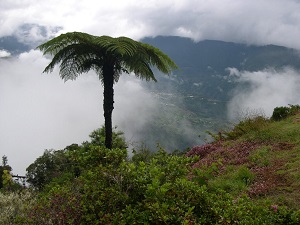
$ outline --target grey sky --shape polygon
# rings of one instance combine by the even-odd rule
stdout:
[[[207,39],[220,40],[259,45],[273,44],[300,49],[300,1],[296,0],[220,0],[150,0],[146,1],[136,0],[87,0],[83,1],[71,0],[50,0],[46,1],[34,0],[0,0],[0,37],[11,35],[17,36],[19,40],[33,45],[45,40],[45,34],[49,37],[72,31],[80,31],[98,35],[125,36],[137,39],[147,36],[168,35],[175,35],[189,37],[197,41]],[[61,148],[73,143],[80,143],[88,138],[88,134],[103,123],[102,108],[102,88],[96,76],[92,73],[82,76],[75,82],[63,82],[59,77],[56,70],[53,74],[40,74],[49,61],[43,57],[40,52],[33,50],[16,57],[6,58],[10,53],[0,49],[0,156],[7,155],[10,164],[16,173],[24,174],[27,166],[46,149],[55,148]],[[124,76],[116,86],[116,104],[113,116],[115,122],[131,138],[143,125],[144,119],[151,116],[151,110],[157,104],[152,95],[142,88],[139,80]],[[263,80],[252,80],[246,72],[242,72],[238,82],[243,82],[242,77],[250,79],[257,85],[248,96],[265,87],[273,90],[268,81],[268,75],[271,71],[263,71]],[[275,75],[280,79],[280,74],[294,78],[296,71],[287,70]],[[243,98],[243,93],[237,91],[236,96],[232,99],[231,104],[238,104],[239,100]],[[24,29],[25,24],[35,24],[28,30]],[[244,101],[244,105],[238,107],[247,107],[251,104]],[[297,88],[299,78],[295,78],[297,82],[292,84]],[[40,26],[46,29],[41,31]]]
[[[37,24],[48,27],[49,35],[53,34],[52,27],[62,27],[61,32],[78,31],[91,33],[96,35],[127,36],[136,39],[146,36],[165,35],[175,35],[191,37],[195,40],[214,39],[254,44],[276,44],[300,49],[299,37],[300,33],[300,2],[296,0],[253,0],[249,1],[233,0],[150,0],[146,1],[130,0],[115,0],[107,1],[87,0],[83,1],[67,0],[51,0],[47,1],[31,0],[1,0],[0,17],[0,37],[18,33],[20,26],[25,23],[32,24]],[[38,30],[33,29],[29,34],[32,39],[40,39]]]

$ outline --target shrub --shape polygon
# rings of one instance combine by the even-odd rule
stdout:
[[[101,157],[104,162],[83,171],[79,177],[61,184],[52,183],[44,190],[28,215],[28,224],[145,224],[274,224],[298,224],[300,214],[277,206],[276,211],[272,208],[257,205],[248,198],[243,196],[236,198],[224,191],[217,189],[212,192],[205,185],[201,185],[189,178],[192,173],[192,164],[200,158],[188,157],[168,154],[162,148],[148,161],[130,162],[120,158],[120,150],[114,149],[107,152],[102,148]],[[240,167],[235,174],[235,179],[247,184],[253,179],[252,173],[246,168]]]
[[[47,193],[41,193],[36,203],[31,206],[31,210],[23,220],[28,224],[61,225],[69,224],[76,225],[81,224],[82,220],[82,208],[80,203],[81,201],[81,195],[79,192],[80,188],[80,184],[75,181],[73,183],[69,183],[62,186],[55,186]]]
[[[289,105],[288,107],[284,107],[284,106],[274,108],[273,113],[271,117],[272,120],[277,121],[287,118],[289,116],[299,113],[300,109],[300,106],[298,105]]]
[[[288,116],[290,113],[290,108],[288,107],[276,107],[275,109],[274,107],[273,113],[271,117],[272,120],[278,121],[288,117]]]
[[[256,132],[267,125],[269,122],[270,121],[266,118],[262,116],[256,116],[258,117],[251,118],[247,118],[241,121],[237,124],[235,125],[233,129],[228,132],[224,132],[224,135],[227,139],[232,140],[236,139],[240,137],[245,134],[252,134],[250,133]]]
[[[146,146],[144,143],[142,143],[137,146],[134,147],[132,151],[133,155],[131,158],[131,161],[137,164],[142,161],[143,162],[148,162],[152,159],[155,154],[155,153],[148,148]]]
[[[36,200],[32,192],[28,190],[22,190],[24,191],[14,192],[0,192],[0,224],[15,224],[20,223],[24,220],[23,219],[27,217],[27,215],[31,209],[31,207],[35,202]]]
[[[114,163],[118,160],[124,160],[127,156],[126,150],[127,146],[122,132],[113,130],[113,147],[115,148],[122,149],[115,156],[116,152],[105,148],[104,142],[105,138],[105,131],[103,127],[94,131],[90,134],[91,142],[86,141],[82,145],[74,144],[68,146],[62,150],[45,150],[43,155],[37,158],[34,163],[28,166],[26,175],[28,179],[27,181],[36,189],[41,190],[48,184],[55,179],[60,181],[62,177],[66,176],[71,179],[80,175],[80,171],[85,169],[94,167],[102,163]]]

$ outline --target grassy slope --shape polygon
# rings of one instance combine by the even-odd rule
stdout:
[[[236,125],[231,131],[219,133],[215,138],[216,142],[202,146],[195,147],[186,155],[200,155],[200,161],[193,166],[199,168],[194,178],[199,180],[200,183],[205,183],[210,189],[221,188],[236,195],[245,194],[250,196],[253,200],[262,202],[267,201],[272,204],[283,205],[300,210],[300,114],[298,114],[278,122],[271,121],[262,117],[258,117],[253,119],[248,119]]]

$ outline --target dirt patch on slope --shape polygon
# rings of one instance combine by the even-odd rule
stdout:
[[[223,141],[213,143],[194,147],[185,155],[189,157],[194,156],[199,156],[200,160],[193,165],[193,168],[206,168],[216,162],[223,162],[217,164],[219,168],[216,176],[221,174],[226,171],[226,167],[229,165],[233,165],[237,166],[241,165],[245,165],[255,174],[255,178],[250,186],[249,185],[248,195],[252,197],[270,194],[280,187],[287,186],[289,182],[287,176],[277,172],[284,168],[285,162],[281,160],[270,158],[268,165],[258,165],[249,159],[252,152],[264,146],[269,148],[271,152],[285,150],[289,150],[293,148],[293,145],[286,143],[260,143],[252,141],[238,142],[239,141],[230,142],[230,145]]]

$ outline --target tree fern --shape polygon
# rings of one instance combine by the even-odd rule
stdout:
[[[133,72],[138,78],[156,81],[152,68],[155,67],[162,72],[166,74],[170,74],[172,70],[177,68],[176,64],[165,54],[158,49],[150,45],[133,40],[127,37],[121,37],[115,38],[107,36],[94,36],[89,34],[78,32],[73,32],[62,34],[37,47],[40,50],[45,54],[53,56],[52,60],[43,72],[52,72],[55,66],[60,64],[60,68],[59,72],[62,79],[66,81],[75,79],[80,75],[93,69],[99,77],[104,87],[104,109],[106,136],[106,147],[111,149],[111,132],[112,128],[111,119],[111,113],[113,109],[113,83],[118,81],[119,77],[123,72],[128,73]]]

